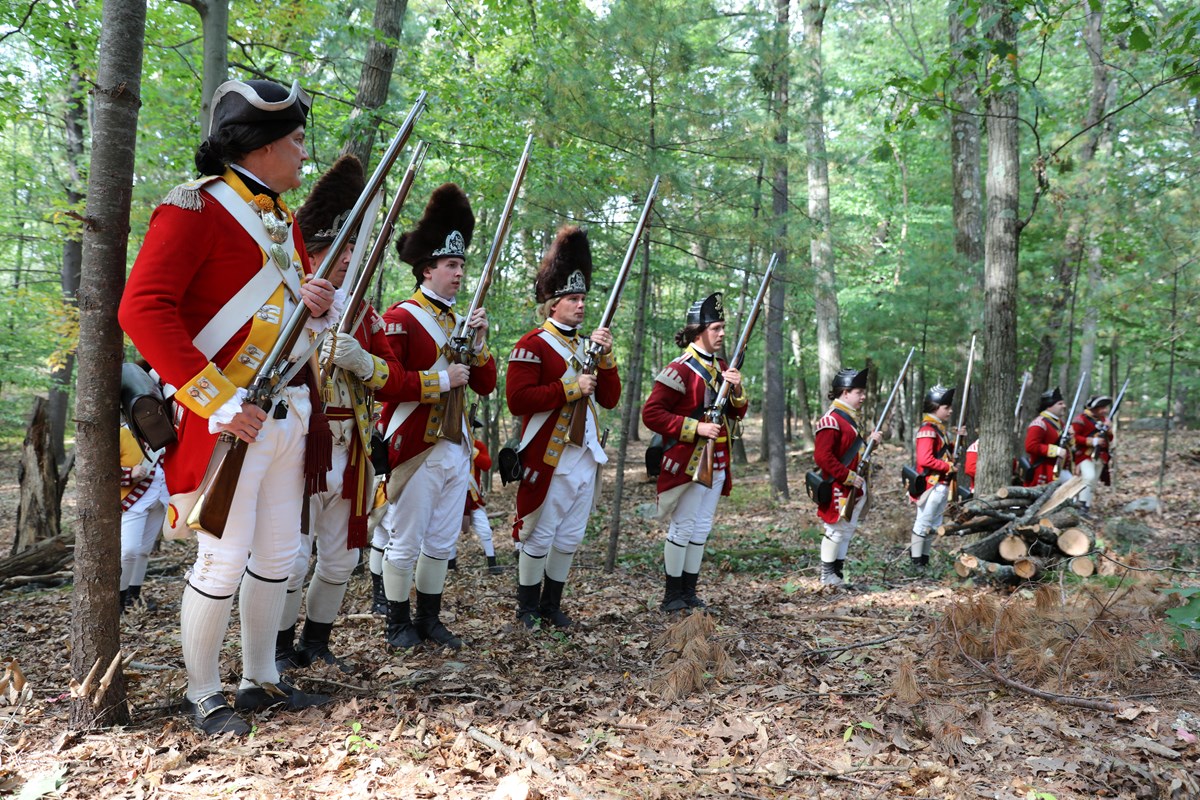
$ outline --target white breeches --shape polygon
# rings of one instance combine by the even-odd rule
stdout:
[[[288,584],[288,591],[296,591],[303,587],[315,539],[317,551],[315,576],[331,584],[347,583],[359,559],[359,550],[346,548],[348,525],[353,501],[341,496],[343,480],[348,454],[346,447],[334,445],[332,467],[327,476],[327,490],[309,499],[309,533],[302,536],[300,547],[293,565]]]
[[[495,555],[493,540],[493,532],[487,514],[486,507],[481,506],[474,509],[467,517],[468,523],[475,533],[486,556],[491,557]]]
[[[704,545],[712,529],[715,513],[727,475],[726,469],[713,472],[712,488],[708,488],[695,480],[686,488],[671,515],[667,539],[676,545],[685,546],[689,544]]]
[[[282,394],[288,405],[287,417],[276,420],[271,411],[255,442],[247,447],[244,463],[223,536],[219,539],[206,533],[198,533],[197,557],[187,580],[194,588],[212,597],[225,597],[233,594],[246,570],[268,581],[279,581],[289,577],[300,543],[300,519],[304,487],[303,468],[306,432],[311,411],[308,389],[304,387],[288,387]]]
[[[925,494],[923,501],[919,504],[910,542],[910,551],[913,558],[929,554],[935,529],[942,524],[949,497],[947,483],[941,481]]]
[[[521,551],[533,558],[545,557],[552,548],[564,554],[574,554],[582,542],[592,510],[598,464],[590,449],[585,451],[572,468],[565,471],[556,469],[536,523],[531,531],[522,534]]]
[[[849,545],[857,529],[859,517],[864,506],[866,497],[864,493],[859,499],[855,506],[849,520],[841,520],[836,523],[823,523],[824,531],[821,546],[821,561],[826,562],[845,559]]]
[[[400,570],[412,570],[421,552],[434,559],[447,560],[454,556],[461,525],[469,478],[470,454],[465,446],[440,439],[433,447],[432,451],[404,487],[395,502],[389,505],[382,522],[388,537],[384,559]]]
[[[158,469],[147,491],[127,510],[121,514],[121,566],[120,587],[123,591],[131,585],[141,585],[144,580],[148,559],[164,521],[169,495],[166,489],[163,471]]]
[[[1079,495],[1079,501],[1084,504],[1091,504],[1098,479],[1103,469],[1102,463],[1092,459],[1087,459],[1076,465],[1079,473],[1083,480],[1084,486]]]

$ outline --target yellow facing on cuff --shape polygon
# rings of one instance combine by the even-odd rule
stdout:
[[[599,369],[614,369],[617,365],[617,361],[614,354],[610,351],[609,353],[605,353],[600,356],[597,363]]]
[[[475,354],[470,365],[471,366],[485,366],[492,357],[492,356],[486,342],[480,352]]]
[[[364,384],[368,390],[375,390],[380,388],[387,382],[389,375],[389,370],[386,360],[373,355],[372,359],[374,366],[374,370],[372,375]]]
[[[228,400],[234,396],[237,387],[224,375],[216,365],[210,362],[202,372],[176,390],[174,398],[190,411],[207,419]]]
[[[440,388],[441,384],[438,372],[421,371],[420,375],[422,394],[421,393],[420,403],[425,404],[434,404],[440,401],[442,394]]]
[[[689,417],[684,419],[680,437],[680,441],[687,443],[695,442],[696,438],[699,421]]]
[[[573,379],[569,381],[563,378],[562,385],[566,402],[573,402],[582,399],[583,395],[577,380]]]
[[[745,392],[743,391],[735,395],[731,392],[730,396],[733,407],[737,408],[741,408],[746,406],[748,402],[748,398]]]

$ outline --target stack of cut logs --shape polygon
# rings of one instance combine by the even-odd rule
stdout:
[[[954,521],[938,528],[939,536],[983,536],[976,541],[962,548],[953,568],[960,577],[980,576],[1002,583],[1016,583],[1038,580],[1058,569],[1066,569],[1079,576],[1088,577],[1096,571],[1091,555],[1096,539],[1072,503],[1082,487],[1082,481],[1076,477],[1037,487],[1003,487],[992,496],[974,498],[961,506]]]

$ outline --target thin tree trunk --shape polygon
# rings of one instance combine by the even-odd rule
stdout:
[[[983,355],[987,370],[982,386],[980,454],[976,493],[982,497],[990,494],[1010,481],[1010,435],[1009,407],[1015,395],[1019,225],[1019,159],[1018,96],[1013,73],[1015,59],[997,59],[992,69],[1001,71],[1002,86],[988,94],[986,105],[986,117],[988,152],[987,179],[987,212],[985,244],[985,301]],[[997,0],[986,5],[985,17],[997,17],[990,37],[1016,50],[1016,25],[1011,0]]]
[[[772,209],[775,222],[775,248],[779,255],[777,267],[778,276],[769,286],[766,319],[766,346],[765,350],[766,372],[763,427],[769,446],[768,461],[772,496],[787,501],[790,495],[788,486],[784,420],[785,406],[783,329],[786,297],[788,213],[789,200],[787,147],[788,143],[789,73],[788,41],[790,0],[776,0],[776,45],[774,121],[776,129],[772,171]]]
[[[953,195],[953,214],[955,233],[955,252],[964,274],[972,276],[975,288],[980,292],[984,288],[982,267],[984,259],[983,232],[983,195],[980,165],[981,155],[978,90],[978,77],[967,59],[961,57],[961,51],[974,36],[974,27],[963,25],[963,8],[958,0],[951,0],[949,7],[949,36],[952,53],[956,58],[951,87],[952,110],[950,115],[951,135],[951,160]]]
[[[1163,435],[1160,456],[1160,467],[1157,482],[1157,494],[1161,498],[1163,491],[1167,462],[1167,455],[1172,425],[1174,417],[1174,378],[1178,329],[1177,305],[1179,274],[1181,267],[1177,266],[1174,272],[1171,306],[1169,362],[1166,404],[1163,410]]]
[[[97,664],[101,675],[119,658],[118,578],[120,557],[118,487],[119,374],[122,361],[122,337],[116,315],[124,284],[126,264],[146,14],[146,0],[107,0],[103,6],[95,96],[95,115],[85,217],[83,263],[80,293],[79,389],[76,402],[79,518],[76,540],[71,638],[71,673],[81,684]],[[101,679],[86,696],[72,698],[70,724],[75,730],[129,722],[125,680],[118,663],[106,686]]]
[[[203,40],[203,62],[201,108],[201,133],[203,138],[209,135],[212,109],[212,98],[217,88],[228,79],[228,38],[229,0],[181,0],[196,9],[201,19]]]
[[[840,337],[840,320],[832,239],[830,196],[823,109],[825,90],[823,81],[822,48],[823,24],[827,8],[825,0],[806,0],[803,10],[805,51],[801,65],[805,95],[805,107],[803,113],[807,160],[808,210],[813,232],[810,243],[811,259],[814,277],[814,302],[817,336],[820,389],[824,391],[831,386],[833,377],[841,366]],[[787,0],[777,0],[777,27],[782,16],[785,31],[787,26]],[[787,105],[786,58],[781,90],[785,110]],[[786,145],[786,130],[782,144]]]
[[[802,449],[809,450],[814,447],[815,441],[804,366],[802,342],[799,327],[795,325],[791,330],[791,338],[793,357],[797,370],[796,394],[797,398],[797,411],[800,421],[800,440],[799,444]]]
[[[349,121],[350,131],[341,153],[356,155],[365,167],[370,163],[371,153],[382,118],[375,112],[386,102],[408,0],[376,0],[373,24],[373,35],[364,59],[358,88]]]
[[[624,481],[630,433],[639,423],[639,410],[641,406],[641,375],[643,368],[642,354],[646,329],[645,321],[649,295],[650,273],[650,230],[647,226],[643,242],[643,256],[633,343],[629,369],[626,375],[626,385],[622,388],[625,394],[620,437],[615,474],[613,503],[610,518],[609,539],[606,558],[605,571],[611,574],[615,569],[620,534]]]

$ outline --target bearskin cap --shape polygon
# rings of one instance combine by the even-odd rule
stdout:
[[[580,226],[564,225],[558,232],[555,239],[542,260],[535,283],[535,296],[538,303],[570,294],[586,294],[590,287],[593,264],[587,233]]]
[[[362,164],[355,155],[343,155],[318,180],[295,215],[307,250],[311,254],[324,248],[333,242],[365,187],[366,181]]]
[[[1040,394],[1038,412],[1044,411],[1059,402],[1064,400],[1059,388],[1057,386],[1052,389]]]
[[[434,190],[416,227],[398,238],[396,246],[400,259],[411,265],[413,274],[419,286],[424,280],[424,270],[431,262],[443,257],[456,257],[466,260],[466,251],[470,244],[475,224],[475,219],[468,198],[457,184],[447,182]]]

